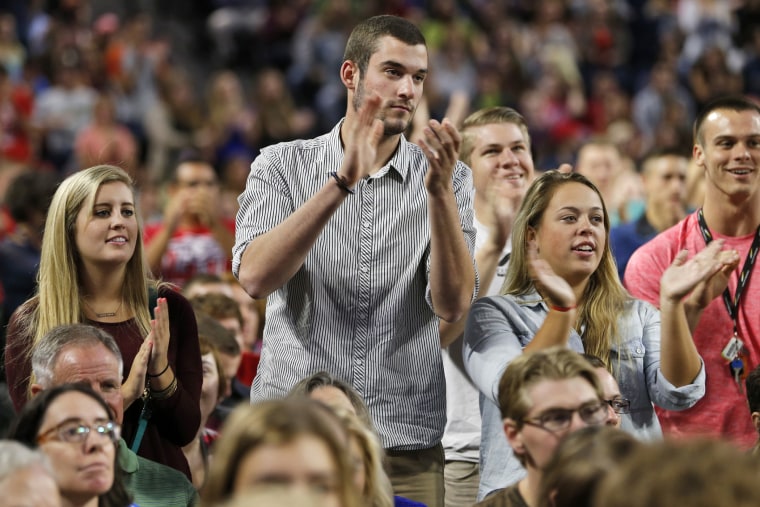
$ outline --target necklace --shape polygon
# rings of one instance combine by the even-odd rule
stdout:
[[[108,312],[100,313],[96,312],[92,306],[86,301],[83,297],[82,300],[87,307],[95,314],[97,318],[101,318],[112,317],[116,316],[119,312],[123,304],[123,299],[121,300],[119,305],[114,312]]]

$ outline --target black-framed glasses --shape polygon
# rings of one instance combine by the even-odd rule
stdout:
[[[627,399],[622,397],[617,397],[604,401],[618,414],[628,414],[630,411],[631,402]]]
[[[551,432],[558,432],[566,430],[570,427],[574,413],[578,413],[581,419],[588,425],[600,425],[607,421],[608,417],[608,406],[606,402],[602,401],[586,403],[577,409],[548,409],[535,418],[528,419],[528,418],[521,420],[525,424],[535,426]]]
[[[117,423],[113,421],[99,422],[91,426],[79,421],[68,420],[41,434],[37,438],[37,443],[41,444],[57,437],[58,440],[69,443],[83,443],[91,432],[101,437],[105,437],[115,444],[120,439],[121,433],[121,426]]]

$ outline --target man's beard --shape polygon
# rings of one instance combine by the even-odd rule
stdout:
[[[387,123],[385,113],[381,110],[378,117],[383,124],[383,137],[389,137],[404,133],[408,128],[411,123],[414,113],[416,109],[412,110],[408,121],[404,122],[400,120],[396,123]],[[365,100],[366,91],[364,87],[363,79],[360,79],[356,92],[353,98],[352,105],[355,112],[357,112]]]

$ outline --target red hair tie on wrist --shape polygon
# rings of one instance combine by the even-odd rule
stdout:
[[[566,307],[550,304],[549,307],[552,311],[553,310],[560,312],[567,312],[569,311],[577,308],[577,305],[574,305]]]

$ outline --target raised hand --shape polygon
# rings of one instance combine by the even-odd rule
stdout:
[[[211,228],[219,221],[220,207],[217,194],[204,189],[197,189],[195,193],[191,198],[187,206],[188,211],[197,217],[198,221],[205,226]]]
[[[661,301],[680,302],[688,293],[690,300],[702,309],[724,291],[731,273],[739,264],[739,256],[736,250],[723,250],[724,240],[715,240],[689,260],[687,260],[688,253],[685,249],[678,253],[671,265],[666,269],[661,278],[660,283]]]
[[[152,340],[154,345],[151,351],[148,369],[148,373],[153,376],[159,374],[164,371],[168,363],[168,349],[170,336],[169,315],[168,304],[166,298],[158,298],[156,307],[154,313],[155,318],[151,322],[151,331],[146,340]]]
[[[170,197],[164,210],[163,217],[164,224],[171,230],[176,229],[183,215],[187,213],[189,209],[191,198],[191,196],[187,189],[182,188],[179,189]]]
[[[146,375],[153,345],[152,339],[148,337],[143,342],[133,362],[128,376],[126,380],[122,385],[121,390],[123,398],[124,411],[136,400],[141,397],[145,387]]]
[[[487,189],[486,193],[487,211],[490,215],[488,223],[492,224],[490,229],[489,240],[495,248],[501,251],[509,238],[512,230],[514,219],[528,187],[517,187],[509,183],[502,180],[494,180]]]
[[[461,136],[451,121],[445,118],[441,124],[436,120],[430,120],[427,127],[423,130],[424,138],[420,140],[420,145],[429,162],[429,167],[425,179],[426,187],[429,193],[435,193],[451,188],[453,172],[459,157],[459,152],[461,144]]]
[[[538,252],[535,244],[531,243],[528,248],[528,269],[529,275],[540,294],[552,304],[561,307],[574,307],[576,304],[576,298],[574,293],[567,281],[555,273],[549,264],[538,256]]]
[[[370,174],[376,161],[377,149],[383,133],[383,126],[382,121],[376,118],[382,102],[381,97],[374,93],[366,98],[358,111],[356,120],[351,127],[344,141],[346,146],[342,165],[338,173],[344,180],[349,187],[353,187],[360,179]]]

